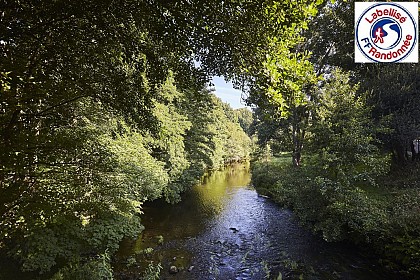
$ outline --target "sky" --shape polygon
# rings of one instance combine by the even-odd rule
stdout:
[[[222,99],[222,101],[230,104],[233,109],[241,108],[246,107],[244,101],[241,101],[241,96],[242,92],[233,88],[233,84],[229,82],[226,82],[223,77],[216,77],[218,76],[214,77],[212,81],[215,86],[215,95]]]

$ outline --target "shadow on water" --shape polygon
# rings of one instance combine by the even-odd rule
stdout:
[[[146,229],[136,241],[123,243],[118,255],[120,275],[140,275],[141,269],[151,262],[163,264],[162,279],[276,279],[280,275],[285,279],[362,279],[398,279],[397,277],[382,270],[375,258],[343,244],[330,244],[300,227],[290,211],[281,208],[269,200],[259,196],[249,185],[250,181],[249,164],[229,166],[224,171],[216,171],[206,178],[202,184],[196,186],[184,195],[181,203],[172,206],[162,201],[155,201],[144,206],[143,223]],[[169,274],[170,266],[176,266],[180,271],[175,274]],[[133,266],[129,269],[125,269],[131,262],[136,261],[139,267]]]

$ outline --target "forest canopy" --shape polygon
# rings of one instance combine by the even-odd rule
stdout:
[[[200,180],[206,171],[220,168],[229,163],[253,158],[253,183],[259,192],[270,195],[280,204],[292,208],[301,221],[329,241],[346,240],[369,246],[386,259],[387,265],[414,277],[419,275],[419,165],[420,125],[418,64],[354,64],[353,1],[290,0],[284,1],[215,0],[179,1],[156,0],[96,1],[2,1],[0,17],[0,251],[2,258],[18,265],[21,271],[28,271],[40,279],[114,279],[111,260],[123,238],[136,237],[143,229],[140,217],[144,201],[164,199],[170,204],[180,201],[183,193]],[[212,94],[210,80],[215,75],[224,77],[245,93],[252,112],[245,108],[234,110]],[[9,262],[0,261],[0,278],[8,277],[1,268]],[[289,164],[281,161],[286,154]]]
[[[219,167],[229,161],[247,158],[250,151],[250,140],[247,134],[250,126],[249,114],[232,110],[209,92],[207,83],[213,75],[223,75],[238,87],[256,94],[264,94],[249,89],[263,87],[271,89],[268,99],[281,103],[284,97],[271,86],[280,84],[279,79],[289,79],[288,75],[278,76],[274,82],[266,73],[272,76],[278,72],[268,72],[275,61],[288,60],[290,70],[302,59],[292,51],[293,47],[301,41],[299,34],[306,25],[306,20],[315,14],[318,1],[44,1],[3,1],[0,16],[0,75],[1,85],[0,110],[0,250],[20,264],[22,270],[39,272],[54,279],[75,279],[84,275],[89,279],[112,279],[110,258],[124,237],[134,237],[142,230],[139,215],[143,201],[163,197],[170,202],[178,201],[182,192],[198,180],[206,169]],[[297,82],[289,85],[297,91],[302,84]]]

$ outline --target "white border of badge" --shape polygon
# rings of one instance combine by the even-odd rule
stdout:
[[[355,2],[355,13],[354,11],[355,24],[354,28],[355,32],[354,36],[355,42],[354,41],[355,54],[354,58],[356,63],[417,63],[419,54],[418,53],[418,12],[419,6],[418,2]],[[358,38],[359,29],[358,31],[357,28],[361,28],[359,24],[362,19],[359,18],[362,16],[366,16],[368,10],[372,7],[384,4],[397,5],[408,11],[414,21],[415,29],[415,37],[414,44],[407,55],[400,59],[394,60],[389,62],[383,61],[378,61],[370,57],[364,53],[361,49],[363,44],[369,44],[366,41],[366,38]],[[363,40],[361,39],[365,39],[365,41],[358,43],[358,40]]]

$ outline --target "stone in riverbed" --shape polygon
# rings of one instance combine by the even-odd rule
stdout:
[[[234,233],[237,233],[239,230],[238,229],[234,227],[230,227],[229,229]]]
[[[175,266],[171,266],[169,270],[170,275],[171,274],[175,274],[178,273],[178,268]]]

